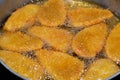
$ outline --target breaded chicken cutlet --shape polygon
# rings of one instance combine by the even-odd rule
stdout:
[[[70,48],[71,43],[73,36],[74,35],[70,32],[66,30],[62,29],[55,28],[51,28],[44,26],[34,26],[28,30],[28,33],[38,37],[45,41],[52,47],[57,50],[59,50],[63,52],[67,52]]]
[[[14,31],[18,30],[22,28],[30,27],[31,26],[35,23],[36,15],[39,9],[39,6],[35,4],[29,4],[25,6],[16,10],[17,11],[13,12],[6,22],[3,28],[5,30],[10,31]]]
[[[119,23],[115,26],[114,27],[112,31],[111,31],[106,42],[105,50],[108,57],[117,62],[120,62],[120,44],[119,46],[120,42],[120,23]]]
[[[32,37],[28,35],[24,34],[23,34],[20,32],[12,33],[14,32],[4,32],[0,37],[0,47],[3,49],[15,51],[20,52],[24,52],[34,50],[39,49],[43,46],[43,42],[38,38]]]
[[[76,34],[76,35],[73,39],[72,44],[72,48],[75,53],[79,56],[87,58],[95,57],[96,54],[100,51],[101,51],[101,50],[104,45],[107,33],[107,28],[105,23],[101,23],[99,24],[93,25],[93,26],[86,28],[83,30],[82,30]]]
[[[66,53],[59,52],[53,51],[43,50],[39,50],[35,52],[37,56],[38,59],[45,68],[49,73],[50,74],[56,79],[54,80],[77,80],[79,79],[82,72],[83,72],[84,66],[83,62],[78,59],[71,56]]]
[[[37,15],[38,21],[43,25],[55,27],[55,26],[62,25],[64,22],[66,18],[66,11],[64,3],[64,0],[48,0],[47,2],[42,5],[41,6]]]
[[[84,76],[81,80],[107,80],[105,79],[111,76],[119,71],[119,67],[112,61],[108,59],[99,59],[97,60],[90,65],[87,70]]]
[[[78,27],[82,28],[83,27],[87,27],[101,22],[112,17],[113,15],[110,11],[105,9],[106,10],[102,9],[90,8],[85,8],[79,7],[81,8],[77,8],[70,10],[68,10],[68,14],[67,12],[68,18],[70,23],[68,23],[72,25],[72,27]]]

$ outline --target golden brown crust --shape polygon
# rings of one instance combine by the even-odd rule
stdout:
[[[26,57],[21,55],[20,53],[8,51],[0,50],[0,58],[7,66],[8,64],[8,67],[17,73],[31,80],[37,80],[42,77],[43,77],[44,70],[43,70],[42,66],[38,63]]]
[[[110,58],[115,61],[120,62],[120,44],[119,46],[120,42],[120,23],[119,23],[115,26],[114,27],[114,28],[110,33],[106,42],[106,46],[105,47],[106,53],[108,56]]]
[[[78,59],[68,55],[67,53],[56,52],[54,51],[42,50],[38,50],[40,51],[36,51],[36,54],[39,60],[50,74],[55,77],[55,80],[78,80],[84,68],[84,64]]]
[[[102,48],[104,44],[107,33],[107,28],[105,23],[99,23],[101,24],[94,25],[88,28],[86,28],[83,30],[77,33],[75,37],[73,39],[72,43],[72,47],[75,52],[77,55],[82,57],[89,58],[94,57]]]
[[[35,21],[36,15],[39,9],[39,6],[35,4],[29,4],[25,6],[16,10],[14,13],[13,12],[11,16],[10,16],[5,24],[4,29],[8,31],[12,31],[19,30],[19,29],[29,27],[33,25]]]
[[[109,77],[118,72],[119,70],[119,68],[115,63],[108,59],[100,59],[98,60],[97,60],[94,62],[89,66],[87,71],[81,80],[104,80]]]
[[[55,28],[51,28],[43,26],[34,26],[28,30],[29,33],[38,37],[45,41],[51,46],[57,50],[64,51],[62,52],[67,52],[70,47],[73,35],[73,34],[66,30]]]
[[[75,8],[77,9],[68,10],[68,17],[70,21],[70,23],[72,26],[73,27],[87,27],[94,24],[99,23],[102,21],[105,21],[103,20],[108,19],[112,17],[114,15],[108,10],[101,9],[91,8]]]
[[[50,26],[54,27],[52,26],[57,26],[63,24],[66,18],[66,12],[64,2],[64,0],[48,0],[48,2],[47,2],[41,6],[37,16],[38,17],[38,21],[43,25]]]
[[[39,49],[43,46],[43,42],[38,38],[36,38],[29,36],[25,34],[23,34],[20,32],[13,33],[11,32],[5,32],[5,34],[4,32],[2,36],[0,36],[0,46],[1,48],[14,51],[21,52],[29,51]]]

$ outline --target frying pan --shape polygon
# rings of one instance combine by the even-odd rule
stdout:
[[[28,3],[40,1],[44,1],[42,0],[0,0],[0,29],[3,23],[13,11],[17,9],[17,8],[22,6]],[[110,10],[119,18],[120,18],[120,0],[83,0],[86,1],[96,3],[104,7],[105,8],[109,9]],[[0,64],[1,64],[8,70],[17,76],[25,80],[26,79],[28,79],[24,77],[19,74],[16,73],[12,70],[0,59]],[[119,72],[108,78],[106,79],[109,80],[114,79],[116,77],[120,76],[120,70]],[[66,1],[70,1],[72,0],[68,0]]]

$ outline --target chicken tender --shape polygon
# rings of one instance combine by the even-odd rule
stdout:
[[[107,28],[105,23],[99,23],[101,24],[94,25],[88,28],[86,28],[83,30],[77,33],[75,37],[73,38],[72,45],[73,51],[75,51],[75,53],[79,56],[83,57],[88,58],[94,57],[99,51],[100,53],[100,51],[102,48],[104,44],[107,33]]]
[[[41,79],[43,75],[44,71],[41,65],[35,61],[30,59],[26,57],[21,55],[20,53],[8,51],[2,50],[0,50],[0,59],[7,65],[9,65],[7,66],[15,72],[25,77],[30,79],[31,80],[41,80]]]
[[[97,23],[101,23],[99,22],[106,20],[104,19],[108,19],[112,17],[114,15],[108,10],[101,9],[91,8],[75,8],[77,9],[68,10],[68,17],[70,21],[69,22],[71,23],[68,23],[72,25],[72,27],[81,27],[79,28],[86,27]]]
[[[5,24],[4,29],[8,31],[12,31],[19,30],[19,29],[29,27],[33,25],[35,21],[36,15],[39,9],[39,6],[35,4],[29,4],[25,6],[21,8],[20,8],[13,13],[12,14],[8,19],[6,23]]]
[[[78,80],[82,72],[83,72],[84,66],[83,62],[78,59],[68,55],[67,53],[58,52],[45,50],[38,50],[40,51],[36,51],[36,56],[37,54],[38,59],[45,68],[55,79],[56,80]]]
[[[13,33],[11,32],[6,32],[1,36],[0,37],[0,47],[4,49],[9,50],[20,52],[30,51],[33,50],[40,49],[43,45],[42,41],[38,38],[36,38],[29,36],[25,34],[23,34],[20,32]]]
[[[120,44],[119,46],[120,42],[120,22],[119,25],[118,23],[110,33],[106,42],[106,46],[105,47],[106,53],[108,56],[110,58],[115,61],[120,62]]]
[[[119,71],[119,68],[115,63],[108,59],[100,59],[98,60],[94,62],[92,62],[94,63],[89,66],[87,71],[83,78],[80,80],[107,80],[105,79],[113,75]]]
[[[47,0],[49,1],[45,3],[41,6],[37,16],[38,17],[38,21],[43,25],[50,26],[54,27],[52,26],[57,26],[63,24],[66,18],[66,11],[64,3],[64,0]]]
[[[67,52],[70,47],[73,35],[73,34],[66,30],[55,28],[51,28],[43,26],[35,26],[31,28],[30,28],[28,32],[31,34],[36,36],[47,42],[48,44],[57,50],[64,51],[62,52]]]

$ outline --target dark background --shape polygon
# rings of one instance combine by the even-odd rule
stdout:
[[[6,67],[2,66],[1,62],[0,65],[0,80],[24,80],[16,76],[5,68]]]

